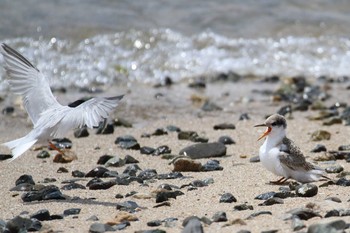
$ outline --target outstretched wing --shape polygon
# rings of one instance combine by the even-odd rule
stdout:
[[[294,170],[301,170],[308,171],[314,169],[314,166],[310,163],[306,162],[305,158],[303,154],[299,148],[289,139],[285,137],[282,141],[280,148],[279,158],[282,166],[288,167],[289,169]]]
[[[111,97],[107,98],[99,97],[93,98],[85,102],[74,108],[66,106],[65,105],[63,111],[60,111],[61,118],[51,136],[56,137],[60,137],[65,135],[70,129],[81,127],[85,125],[90,128],[98,126],[101,121],[109,116],[109,115],[117,106],[119,102],[123,97],[123,95],[119,96]],[[52,123],[56,120],[51,120]],[[54,127],[53,125],[50,127]]]
[[[41,113],[54,106],[61,106],[54,97],[52,93],[48,82],[41,72],[19,53],[7,45],[3,43],[0,47],[0,51],[4,57],[5,63],[5,69],[9,77],[8,81],[10,85],[13,92],[22,96],[23,103],[26,110],[34,125],[37,121]]]

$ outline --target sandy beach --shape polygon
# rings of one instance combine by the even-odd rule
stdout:
[[[67,216],[59,220],[41,221],[42,225],[41,232],[88,232],[92,223],[105,223],[113,221],[114,217],[124,212],[116,209],[117,203],[134,200],[139,206],[135,212],[128,214],[137,219],[124,229],[123,232],[160,229],[166,232],[181,232],[184,228],[182,224],[185,218],[192,216],[205,217],[211,220],[214,214],[220,210],[226,213],[227,221],[222,222],[202,223],[205,232],[236,232],[243,230],[254,232],[293,232],[292,220],[285,220],[288,211],[298,208],[308,208],[321,216],[302,221],[306,226],[297,232],[306,232],[311,224],[343,220],[349,224],[350,216],[323,218],[330,211],[336,209],[344,209],[349,211],[349,187],[334,185],[319,187],[327,181],[314,182],[318,187],[318,194],[312,197],[292,197],[283,199],[283,203],[266,206],[260,205],[265,201],[254,199],[260,194],[273,191],[278,193],[280,188],[287,188],[289,184],[283,185],[272,185],[267,182],[279,179],[258,163],[249,162],[251,158],[258,155],[258,150],[263,141],[256,141],[264,129],[253,128],[254,124],[262,123],[267,115],[277,112],[286,102],[274,102],[271,95],[262,95],[252,90],[267,90],[274,91],[280,86],[282,81],[275,83],[262,83],[255,80],[247,80],[234,83],[230,82],[207,83],[206,88],[200,90],[187,87],[186,83],[157,88],[141,85],[112,87],[99,95],[127,93],[122,103],[117,109],[113,117],[126,119],[133,124],[133,128],[116,127],[112,135],[96,135],[94,130],[89,130],[90,136],[82,138],[75,138],[72,131],[67,137],[73,141],[72,149],[79,159],[67,164],[53,162],[53,157],[57,152],[50,151],[51,157],[46,159],[35,158],[39,151],[28,151],[18,159],[10,163],[1,161],[1,185],[0,194],[2,198],[0,209],[0,219],[7,221],[19,215],[27,217],[43,209],[48,209],[51,215],[62,215],[65,209],[80,208],[80,214]],[[106,190],[75,189],[61,191],[68,199],[56,200],[23,202],[21,196],[26,192],[10,191],[15,185],[15,181],[23,174],[31,175],[37,184],[54,185],[61,188],[64,181],[73,179],[72,171],[78,170],[86,173],[98,166],[97,161],[104,154],[122,157],[130,155],[139,161],[138,165],[142,170],[155,169],[159,175],[172,172],[173,166],[168,159],[157,156],[141,154],[139,150],[124,150],[114,143],[116,138],[123,135],[133,135],[140,145],[155,148],[166,144],[171,150],[171,154],[177,156],[180,150],[195,143],[185,140],[179,140],[177,132],[170,132],[166,135],[146,137],[141,136],[146,133],[151,135],[157,128],[164,128],[169,125],[177,126],[183,131],[194,131],[213,142],[217,141],[220,136],[229,136],[237,143],[227,146],[226,156],[195,160],[203,164],[212,159],[218,160],[224,170],[207,172],[182,172],[182,178],[164,180],[158,179],[147,180],[143,184],[132,182],[128,185],[115,185]],[[307,118],[318,115],[319,110],[293,111],[292,115],[287,114],[288,130],[287,134],[301,148],[308,160],[323,168],[341,164],[345,172],[350,172],[350,164],[344,160],[335,160],[322,162],[314,160],[327,152],[313,153],[309,152],[318,144],[322,144],[330,151],[337,151],[340,145],[349,145],[350,127],[339,124],[328,126],[321,125],[323,121],[311,121]],[[1,110],[10,105],[15,107],[14,113],[1,116],[0,131],[2,143],[22,136],[31,130],[31,125],[23,109],[15,103],[16,98],[9,96],[0,103]],[[350,95],[345,83],[332,83],[326,92],[333,97],[322,103],[327,107],[339,102],[348,103]],[[184,194],[168,200],[168,205],[156,207],[155,192],[161,184],[170,184],[176,186]],[[69,91],[67,94],[55,93],[58,99],[65,104],[89,94]],[[202,111],[201,104],[193,100],[197,98],[208,99],[223,109],[216,111]],[[317,142],[311,140],[311,134],[320,128],[331,133],[331,139]],[[204,187],[190,189],[187,185],[196,180],[203,180],[210,178],[214,181]],[[220,198],[223,193],[231,193],[238,201],[230,203],[219,203]],[[232,123],[237,127],[233,130],[214,130],[213,126],[222,123]],[[245,203],[252,206],[252,210],[235,211],[233,207]],[[160,226],[151,227],[146,224],[153,220],[164,220]],[[106,167],[112,171],[117,171],[120,175],[125,169],[126,165],[120,167]],[[91,178],[83,177],[75,182],[85,186]],[[247,218],[252,214],[262,211],[270,211],[270,214]],[[240,121],[239,117],[246,112],[251,119]],[[45,178],[56,178],[53,183],[43,183]],[[337,174],[327,174],[332,180],[338,181]],[[69,171],[63,174],[57,172],[62,167]],[[1,146],[0,153],[5,154],[10,152]],[[340,198],[340,203],[328,199],[332,197]],[[94,215],[98,217],[96,221],[86,220]],[[123,198],[117,199],[115,194],[122,194]],[[114,178],[101,178],[106,182]],[[124,196],[134,191],[136,195]]]

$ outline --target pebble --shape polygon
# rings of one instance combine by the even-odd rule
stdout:
[[[225,145],[229,145],[236,144],[235,142],[231,137],[227,136],[222,136],[218,139],[218,143],[219,142]]]
[[[202,168],[201,170],[206,172],[210,171],[214,171],[223,170],[223,168],[224,167],[220,166],[220,162],[217,160],[211,160],[207,161],[203,166],[202,164]]]
[[[68,173],[69,172],[67,168],[61,167],[59,169],[58,167],[57,173]]]
[[[17,216],[7,222],[6,224],[6,228],[7,228],[9,232],[22,232],[35,231],[39,231],[42,227],[41,223],[38,220],[34,219],[23,218],[19,216]]]
[[[318,192],[318,188],[317,185],[309,183],[305,184],[303,184],[296,187],[296,194],[301,197],[311,197],[316,196]]]
[[[97,167],[91,170],[87,173],[86,173],[85,177],[104,177],[104,174],[109,171],[107,168],[99,166],[100,167]]]
[[[336,197],[328,197],[324,200],[329,200],[334,202],[341,203],[342,202],[340,198]]]
[[[166,135],[169,133],[165,130],[167,129],[161,128],[156,129],[151,135],[154,136],[159,136]]]
[[[22,184],[30,184],[35,185],[35,183],[32,176],[30,175],[24,174],[26,175],[22,175],[16,180],[15,184],[16,186]]]
[[[139,161],[130,155],[126,155],[124,159],[125,159],[125,163],[128,164],[139,163]]]
[[[7,159],[11,159],[13,157],[12,154],[0,154],[0,161],[7,160]]]
[[[125,159],[121,159],[119,156],[115,156],[111,158],[105,163],[106,168],[107,167],[121,167],[125,165]]]
[[[135,202],[133,201],[127,201],[125,202],[117,203],[116,205],[116,209],[118,210],[125,211],[131,213],[136,212],[136,208],[137,209],[141,207]]]
[[[48,185],[50,186],[45,186],[39,190],[31,191],[26,193],[21,196],[21,199],[25,202],[39,201],[43,200],[60,199],[66,199],[60,191],[58,187],[53,185]]]
[[[170,198],[176,199],[177,196],[184,195],[184,193],[180,191],[176,190],[177,191],[172,191],[158,192],[156,196],[156,203],[165,202],[163,201],[168,201],[169,197]]]
[[[147,180],[152,179],[157,177],[157,173],[155,169],[147,169],[145,170],[140,172],[138,176],[137,177],[141,178],[143,180]]]
[[[144,146],[140,148],[140,153],[143,154],[149,155],[154,153],[155,151],[155,149],[151,147]]]
[[[230,193],[223,193],[225,194],[221,195],[220,200],[219,202],[222,203],[228,203],[237,202],[237,199]]]
[[[259,204],[259,206],[269,206],[277,204],[284,204],[284,203],[283,199],[277,197],[274,197],[270,198],[266,200],[262,203]]]
[[[237,211],[249,210],[253,210],[253,206],[251,205],[249,205],[246,203],[238,205],[236,205],[234,206],[234,210]]]
[[[45,209],[42,209],[38,211],[30,216],[31,219],[34,218],[40,221],[47,221],[51,220],[51,216],[50,215],[49,210]]]
[[[311,141],[317,141],[326,140],[330,140],[331,136],[331,133],[327,132],[329,131],[322,130],[318,130],[314,132],[311,135]]]
[[[94,215],[90,216],[90,217],[85,220],[87,221],[97,221],[100,219],[95,215]]]
[[[329,211],[325,214],[325,216],[323,217],[328,218],[329,217],[340,216],[339,210],[334,209]]]
[[[114,132],[114,124],[109,123],[105,124],[105,122],[101,122],[99,125],[99,127],[97,129],[96,134],[100,134],[105,135],[113,134]]]
[[[88,186],[90,190],[105,190],[110,188],[117,184],[117,181],[115,180],[109,180],[111,181],[98,182],[91,184]]]
[[[191,159],[187,158],[178,158],[180,159],[176,159],[173,163],[174,166],[173,171],[184,172],[197,172],[202,170],[202,164]]]
[[[178,134],[178,139],[181,140],[187,140],[195,142],[208,142],[209,140],[209,139],[202,137],[201,137],[194,131],[180,131]]]
[[[72,170],[72,176],[75,177],[82,177],[80,178],[85,177],[86,174],[85,173],[78,170],[74,170],[73,172]]]
[[[179,132],[182,130],[178,127],[173,125],[168,125],[167,127],[166,125],[166,130],[170,132]]]
[[[125,135],[123,136],[117,137],[115,141],[115,144],[119,145],[122,149],[126,149],[139,150],[140,148],[140,146],[136,139],[133,136],[129,135]]]
[[[223,130],[230,129],[232,130],[236,128],[234,124],[228,123],[224,123],[220,124],[214,125],[213,129],[216,130]]]
[[[338,147],[338,150],[341,151],[350,151],[350,144],[348,145],[342,145]]]
[[[215,213],[212,218],[213,220],[213,222],[225,222],[227,221],[227,217],[225,212],[221,211],[219,211]]]
[[[184,228],[183,227],[182,233],[204,233],[203,227],[201,222],[199,218],[195,216],[190,216],[192,217],[187,217],[182,224]]]
[[[141,172],[141,168],[138,165],[134,164],[130,164],[132,165],[128,165],[123,172],[123,174],[126,174],[130,176],[136,176],[137,172],[138,171],[140,170]]]
[[[189,157],[193,159],[205,158],[216,157],[220,157],[226,155],[226,147],[224,144],[217,142],[214,142],[210,143],[199,143],[191,145],[182,149],[179,153],[180,155],[184,155]]]
[[[162,221],[160,220],[154,220],[147,222],[147,226],[154,227],[161,226],[162,225]]]
[[[276,192],[271,191],[273,192],[269,192],[261,194],[260,194],[253,199],[263,200],[267,200],[275,196]]]
[[[250,118],[248,113],[242,113],[239,118],[239,121],[250,120]]]
[[[36,157],[40,159],[50,158],[50,153],[48,151],[44,150],[43,150],[39,152]]]
[[[253,156],[255,157],[251,157],[249,160],[249,162],[254,163],[260,162],[260,157],[258,156]]]
[[[343,186],[350,186],[350,180],[349,180],[345,178],[340,178],[336,183],[336,185]]]
[[[2,114],[6,115],[10,115],[10,114],[14,113],[14,109],[15,111],[14,107],[10,106],[8,106],[2,109]]]
[[[66,138],[55,138],[57,139],[52,139],[52,143],[59,149],[71,149],[72,147],[72,141],[70,139]],[[51,150],[53,149],[49,146],[48,148]]]
[[[81,189],[85,189],[87,188],[83,185],[73,182],[72,183],[65,185],[61,187],[62,190],[66,190]]]
[[[342,124],[342,119],[339,117],[332,117],[332,118],[323,122],[322,125],[328,126],[336,124]]]
[[[251,219],[260,215],[271,215],[273,214],[269,211],[261,211],[253,213],[246,218],[247,219]]]
[[[277,114],[281,114],[279,115],[286,116],[288,114],[290,114],[291,116],[292,112],[292,107],[291,105],[287,105],[282,107],[277,111]]]
[[[88,137],[89,135],[89,133],[87,127],[81,127],[83,128],[79,128],[74,130],[74,134],[75,138],[79,138]]]
[[[80,213],[81,209],[82,208],[70,208],[72,209],[68,209],[64,210],[63,214],[64,216],[73,215],[78,215]]]
[[[53,159],[53,162],[58,163],[68,163],[72,162],[72,161],[77,159],[77,157],[73,151],[71,151],[65,150],[63,154],[61,153],[56,154]]]
[[[171,148],[170,150],[169,146],[165,145],[163,145],[159,147],[151,154],[156,156],[164,154],[170,154],[171,152]]]
[[[182,173],[178,172],[172,172],[168,173],[156,175],[158,176],[156,178],[161,180],[162,179],[174,179],[181,178],[183,177]]]
[[[325,151],[327,151],[326,147],[324,146],[326,145],[318,144],[310,151],[313,153],[317,153]]]
[[[317,223],[310,225],[307,232],[310,233],[321,233],[340,232],[344,232],[344,231],[348,226],[346,222],[342,220],[336,220],[326,223]]]
[[[325,168],[325,171],[328,173],[340,173],[345,170],[344,169],[341,165],[334,165],[336,166],[332,166]]]
[[[90,226],[89,231],[89,233],[103,233],[109,231],[115,231],[115,229],[111,226],[107,224],[98,223],[94,223]]]
[[[109,160],[114,157],[112,155],[108,155],[106,154],[101,156],[100,156],[97,162],[97,164],[102,165],[103,165]]]
[[[287,212],[290,215],[284,220],[291,219],[294,217],[297,217],[302,220],[307,220],[316,217],[322,217],[321,215],[308,208],[296,208],[298,209],[293,209]]]
[[[222,108],[216,104],[208,100],[207,99],[201,107],[202,110],[207,112],[216,111],[222,111]]]

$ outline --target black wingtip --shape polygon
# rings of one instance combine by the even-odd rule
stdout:
[[[121,100],[124,96],[124,94],[122,95],[111,97],[106,98],[109,100],[117,100],[117,101]]]

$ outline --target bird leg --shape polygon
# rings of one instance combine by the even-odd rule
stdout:
[[[270,184],[274,184],[277,185],[285,183],[289,178],[282,177],[282,178],[276,181],[270,181]]]
[[[58,148],[50,141],[48,141],[49,143],[50,148],[55,150],[64,155],[64,152]]]

